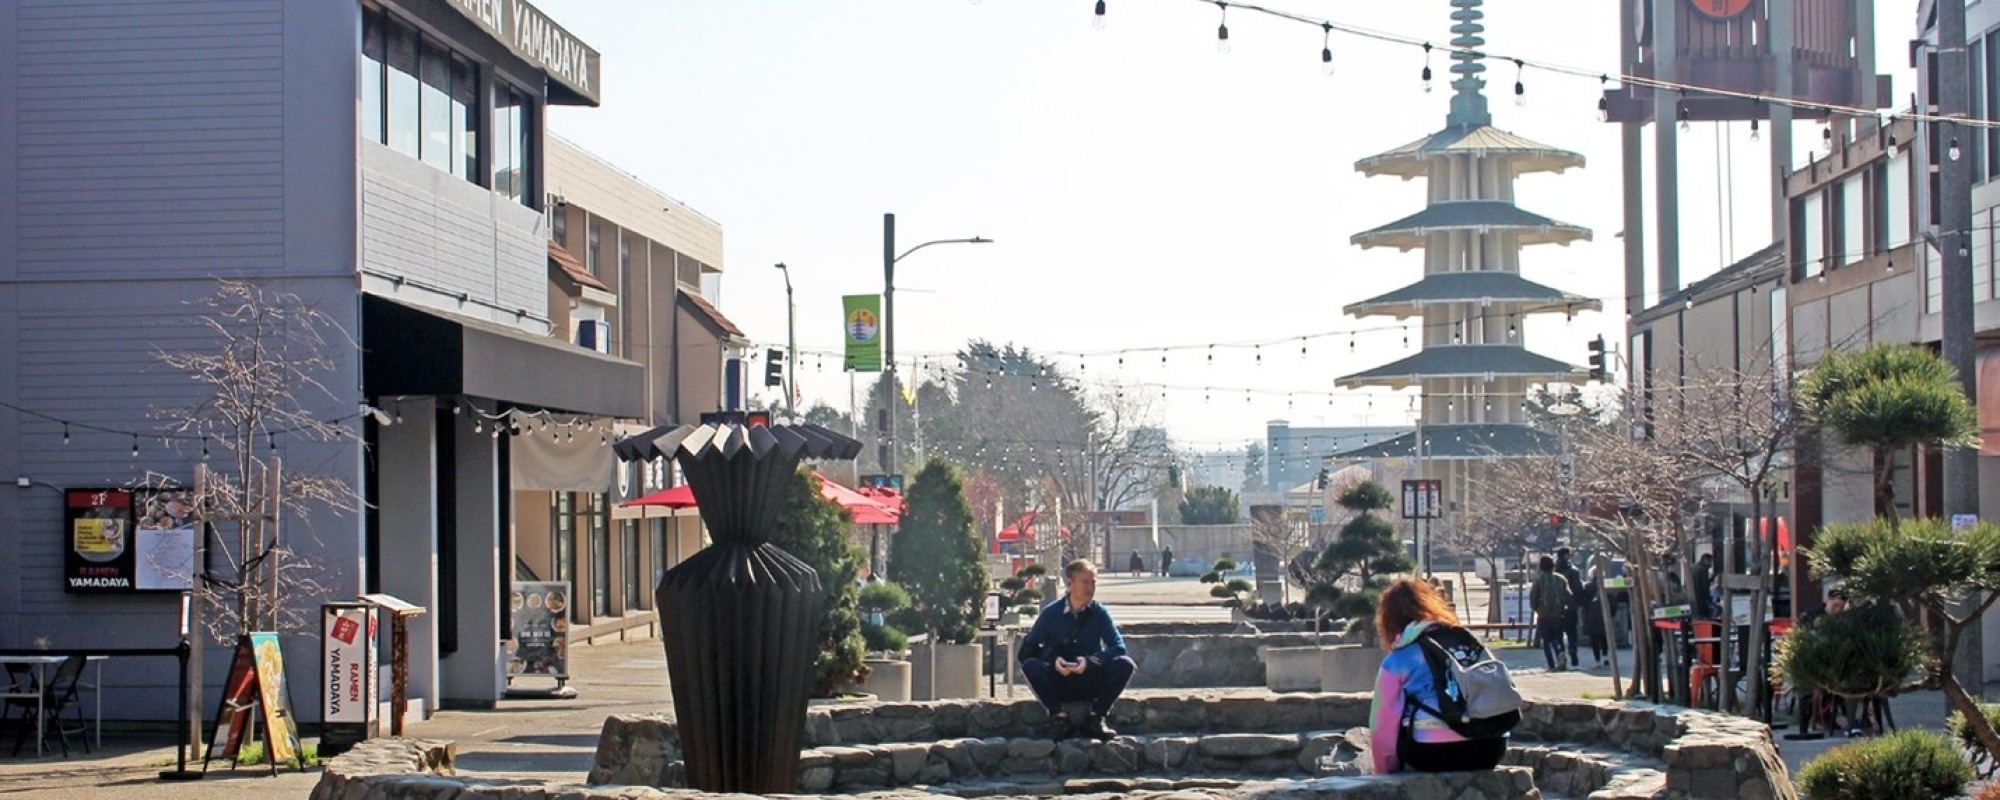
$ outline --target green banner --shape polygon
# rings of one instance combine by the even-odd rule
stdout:
[[[843,295],[843,326],[846,345],[844,369],[857,372],[880,372],[882,368],[881,339],[881,299],[879,295]]]

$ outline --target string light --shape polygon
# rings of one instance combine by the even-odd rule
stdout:
[[[1517,68],[1517,77],[1513,88],[1514,92],[1515,104],[1517,107],[1526,106],[1525,89],[1522,74],[1525,68],[1524,61],[1519,58],[1514,58],[1514,62]]]
[[[1323,33],[1323,48],[1321,54],[1322,70],[1325,75],[1331,76],[1336,72],[1333,60],[1333,56],[1330,46],[1332,27],[1331,23],[1322,23]]]
[[[1599,75],[1600,84],[1600,96],[1597,103],[1599,122],[1608,122],[1610,117],[1608,96],[1604,93],[1609,91],[1610,80],[1608,75]]]
[[[70,444],[70,436],[69,423],[65,422],[62,425],[62,443],[66,446]]]
[[[137,434],[132,435],[131,456],[135,459],[139,454],[139,438]]]
[[[1227,3],[1217,0],[1216,4],[1220,12],[1220,23],[1217,30],[1217,52],[1227,55],[1231,50],[1229,42],[1229,33],[1226,22],[1227,12],[1229,7]]]
[[[1691,114],[1685,98],[1685,89],[1681,90],[1682,99],[1677,102],[1677,117],[1679,121],[1679,130],[1684,133],[1691,131]]]
[[[1106,4],[1105,0],[1096,0],[1092,25],[1095,30],[1103,31],[1106,26]]]
[[[1947,150],[1947,157],[1952,161],[1957,161],[1961,158],[1962,152],[1960,146],[1958,137],[1955,135],[1950,138]]]
[[[1760,122],[1758,118],[1753,116],[1749,121],[1749,137],[1752,142],[1761,141],[1760,126]]]
[[[1433,89],[1433,76],[1430,58],[1433,45],[1426,41],[1422,46],[1424,53],[1424,65],[1421,72],[1421,79],[1423,91],[1429,94]]]

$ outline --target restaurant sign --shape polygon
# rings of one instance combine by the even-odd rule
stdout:
[[[450,5],[508,48],[511,52],[545,71],[551,81],[575,93],[591,106],[600,104],[600,55],[525,0],[451,0]]]
[[[122,593],[152,591],[183,591],[191,588],[197,524],[192,520],[192,501],[184,489],[69,489],[64,492],[64,590],[69,593]]]

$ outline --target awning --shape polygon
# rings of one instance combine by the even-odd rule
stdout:
[[[644,370],[641,365],[569,344],[562,340],[533,335],[509,327],[409,305],[372,294],[363,298],[364,391],[370,396],[421,395],[482,397],[527,407],[582,414],[627,418],[644,417]]]
[[[653,506],[677,509],[694,507],[697,505],[691,486],[685,484],[657,492],[623,503],[620,507],[638,507]]]
[[[885,505],[854,490],[836,483],[820,474],[822,495],[847,510],[852,520],[858,524],[898,524],[900,515]]]

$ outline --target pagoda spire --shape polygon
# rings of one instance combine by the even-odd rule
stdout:
[[[1447,125],[1473,127],[1490,125],[1492,120],[1487,101],[1482,92],[1486,82],[1480,75],[1486,68],[1482,61],[1485,55],[1478,50],[1484,45],[1482,0],[1451,0],[1454,38],[1450,41],[1454,48],[1452,58],[1455,62],[1450,69],[1457,76],[1451,84],[1455,91],[1447,120]]]

